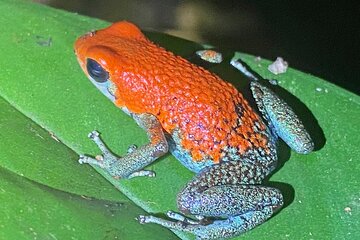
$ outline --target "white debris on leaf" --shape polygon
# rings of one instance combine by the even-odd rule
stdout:
[[[349,207],[345,207],[344,210],[345,212],[351,215],[351,211],[353,210]]]
[[[262,58],[260,56],[256,56],[258,57],[254,57],[256,58],[254,59],[257,64],[258,67],[262,67],[261,62]]]
[[[286,72],[288,67],[288,63],[282,58],[281,57],[277,57],[275,61],[271,64],[268,66],[268,70],[274,74],[276,75],[279,74],[284,73]]]

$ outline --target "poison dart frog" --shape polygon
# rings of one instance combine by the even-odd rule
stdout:
[[[137,26],[129,22],[121,21],[103,29],[90,32],[78,38],[75,44],[75,53],[82,69],[94,85],[111,101],[134,119],[138,125],[147,132],[149,143],[138,148],[131,147],[125,156],[117,157],[108,150],[95,130],[88,135],[102,151],[102,157],[96,159],[82,154],[78,162],[97,165],[114,177],[127,179],[139,176],[154,176],[154,172],[142,169],[169,151],[186,167],[196,174],[178,194],[176,202],[181,213],[169,211],[166,219],[153,216],[138,216],[139,223],[156,223],[170,229],[193,233],[200,239],[215,239],[233,237],[254,228],[268,219],[283,205],[283,195],[278,189],[262,185],[262,181],[275,169],[277,161],[276,143],[279,137],[298,153],[306,154],[313,150],[314,144],[309,134],[291,108],[272,91],[254,78],[250,85],[251,92],[258,109],[256,111],[235,87],[210,71],[191,63],[187,60],[170,52],[148,40]],[[240,63],[233,60],[232,65],[247,75],[251,74]],[[205,52],[205,58],[219,59],[214,52]],[[195,218],[184,216],[191,215]]]

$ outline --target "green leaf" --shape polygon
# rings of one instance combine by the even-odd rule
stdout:
[[[49,19],[55,12],[40,5],[9,1],[2,1],[0,7],[4,12],[0,18],[0,23],[7,26],[0,38],[5,42],[1,45],[2,55],[0,59],[2,69],[4,74],[0,78],[0,95],[8,99],[0,98],[0,174],[1,178],[0,187],[0,239],[72,239],[116,239],[158,239],[159,235],[163,239],[172,239],[176,238],[171,232],[159,226],[141,226],[134,218],[145,212],[130,201],[92,168],[88,166],[81,166],[77,161],[79,155],[61,142],[55,131],[47,123],[46,117],[56,118],[56,114],[52,116],[47,112],[49,105],[54,104],[60,116],[66,113],[67,109],[62,110],[56,106],[56,101],[60,100],[66,90],[66,84],[71,84],[71,77],[62,82],[62,88],[57,88],[57,82],[52,82],[51,76],[37,75],[43,71],[38,65],[48,65],[44,71],[52,71],[53,67],[51,61],[42,50],[47,51],[50,36],[41,36],[34,33],[31,26],[44,16],[43,10],[48,11]],[[67,122],[61,125],[68,134],[72,134],[73,128],[66,129]],[[71,49],[71,44],[56,49],[56,51]],[[30,21],[28,27],[20,23],[24,21]],[[57,73],[67,70],[59,68]],[[57,94],[60,98],[51,98]],[[43,90],[48,93],[42,95]]]
[[[26,117],[0,97],[0,124],[1,130],[0,134],[1,138],[0,145],[0,160],[1,167],[5,168],[19,175],[56,189],[80,195],[84,195],[101,199],[114,200],[128,202],[129,200],[115,189],[89,166],[87,172],[77,163],[78,155],[59,141],[54,134],[45,130]]]
[[[120,222],[108,222],[106,217],[89,218],[91,211],[107,212],[102,202],[111,201],[121,202],[130,208],[121,214],[135,215],[137,211],[126,198],[116,192],[90,168],[76,163],[77,154],[86,153],[95,155],[99,153],[95,145],[87,138],[87,134],[94,129],[98,130],[110,148],[120,155],[125,153],[128,146],[132,144],[141,145],[146,143],[146,134],[128,117],[103,96],[85,77],[77,63],[72,47],[76,38],[89,30],[107,27],[108,23],[26,2],[14,1],[1,1],[0,22],[4,27],[0,36],[2,74],[0,78],[0,96],[6,100],[1,100],[0,166],[24,177],[11,177],[4,169],[1,173],[9,186],[2,188],[6,191],[13,189],[29,189],[29,193],[45,202],[47,198],[52,205],[63,204],[53,214],[64,221],[69,217],[68,209],[78,209],[78,202],[87,201],[75,196],[84,195],[94,197],[100,204],[93,208],[89,206],[83,214],[70,211],[74,218],[86,221],[76,238],[97,238],[91,233],[101,224],[103,234],[107,225],[119,227],[116,233],[123,233],[125,227],[133,221],[133,217],[126,217]],[[359,228],[360,208],[358,173],[360,169],[356,161],[360,151],[357,147],[358,131],[357,125],[360,114],[360,98],[355,95],[311,75],[291,69],[277,77],[267,71],[268,60],[255,61],[253,56],[241,55],[252,68],[266,78],[277,78],[280,84],[274,89],[290,103],[304,120],[317,144],[317,151],[308,155],[297,154],[282,148],[280,169],[269,179],[285,193],[287,205],[282,211],[267,222],[246,234],[240,238],[279,239],[356,239],[360,237]],[[129,180],[115,180],[97,168],[111,183],[137,205],[149,212],[162,213],[168,210],[176,210],[176,195],[193,175],[169,154],[148,167],[157,173],[157,178],[140,178]],[[188,56],[201,45],[162,34],[148,33],[149,38],[177,54]],[[2,223],[10,213],[15,215],[25,197],[15,193],[13,199],[18,196],[19,206],[9,198],[4,198],[3,205],[9,206],[6,211],[1,208],[0,227],[5,226],[9,229],[3,233],[17,232],[15,220],[6,225]],[[211,69],[240,88],[246,85],[243,76],[226,62]],[[147,232],[149,226],[158,229],[157,238],[170,239],[171,235],[153,225],[136,225],[137,232]],[[40,231],[34,217],[29,216],[29,221],[18,227]],[[55,236],[70,237],[56,228],[56,222],[48,220],[57,232]],[[48,187],[35,185],[35,190],[29,186],[25,177]],[[63,191],[61,197],[49,197],[55,189]],[[49,132],[53,133],[61,143],[54,140]],[[67,200],[74,193],[76,201]],[[185,239],[192,237],[180,234]],[[127,239],[135,239],[128,235]]]
[[[140,209],[132,204],[89,198],[71,194],[52,189],[36,183],[14,174],[0,167],[1,182],[0,180],[0,200],[2,204],[0,206],[0,239],[113,239],[158,239],[159,235],[163,239],[176,239],[171,232],[166,232],[154,226],[145,226],[145,228],[139,228],[139,223],[135,220],[136,214],[142,213]]]

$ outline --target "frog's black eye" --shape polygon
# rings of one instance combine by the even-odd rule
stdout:
[[[87,58],[87,71],[91,78],[95,80],[97,82],[102,83],[106,82],[109,78],[109,74],[99,63],[94,60],[89,58],[88,60]]]

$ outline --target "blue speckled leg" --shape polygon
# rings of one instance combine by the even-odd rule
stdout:
[[[154,216],[140,216],[138,220],[142,223],[155,223],[167,228],[180,231],[188,232],[196,235],[196,239],[200,240],[211,239],[220,239],[237,236],[238,235],[252,229],[268,219],[273,213],[273,207],[265,207],[261,210],[258,210],[227,218],[223,220],[214,220],[209,223],[189,223],[189,221],[177,221],[177,222],[165,220]]]
[[[235,236],[240,234],[253,228],[267,220],[278,209],[283,205],[283,198],[281,192],[274,188],[259,185],[265,176],[266,176],[272,171],[274,166],[272,161],[259,161],[253,162],[245,160],[243,161],[232,161],[226,162],[206,168],[202,171],[191,181],[187,185],[178,195],[178,206],[181,212],[198,216],[203,216],[216,218],[216,220],[198,217],[199,221],[193,220],[172,212],[168,213],[169,217],[177,221],[171,221],[152,216],[140,216],[138,220],[142,223],[156,223],[169,228],[194,233],[198,239],[216,239]]]
[[[95,131],[89,134],[89,138],[94,141],[102,152],[102,156],[96,159],[88,156],[80,156],[79,163],[87,163],[99,166],[107,171],[111,175],[115,177],[128,178],[143,176],[147,176],[154,177],[154,172],[146,170],[141,170],[145,167],[168,151],[168,145],[161,126],[156,117],[150,114],[142,114],[138,115],[132,115],[140,127],[147,131],[150,143],[139,148],[132,146],[128,150],[128,154],[120,158],[112,154],[99,137],[99,133]]]
[[[256,103],[259,109],[263,116],[277,136],[278,136],[291,148],[295,151],[299,153],[306,154],[312,151],[314,147],[314,144],[309,134],[301,121],[288,104],[281,99],[272,91],[268,88],[262,85],[257,81],[252,81],[250,87]]]
[[[288,104],[281,99],[272,91],[268,88],[260,84],[259,80],[243,63],[239,57],[235,55],[235,57],[231,60],[230,64],[241,72],[251,80],[252,80],[250,88],[260,111],[275,134],[288,144],[290,148],[299,153],[306,154],[312,151],[314,147],[314,144],[309,134],[301,121]]]

